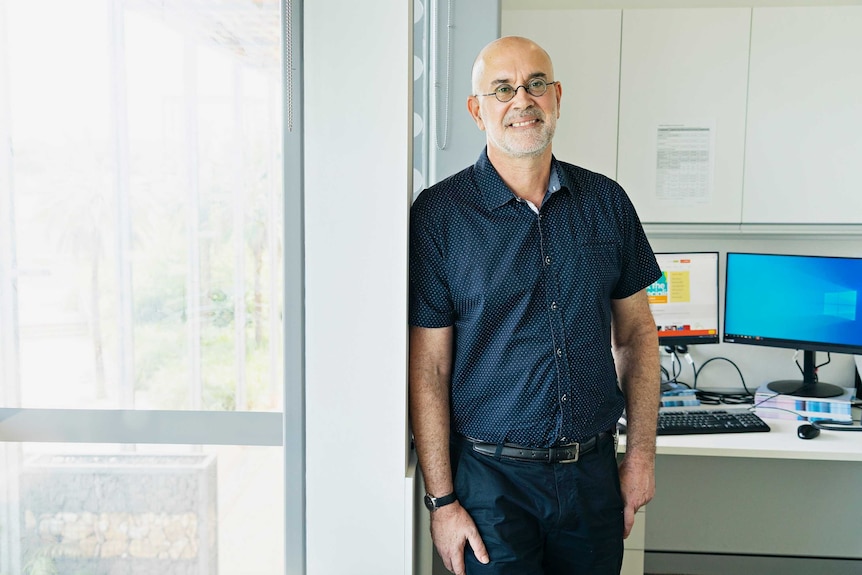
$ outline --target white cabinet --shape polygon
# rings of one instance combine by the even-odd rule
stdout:
[[[755,8],[753,12],[751,59],[742,220],[746,223],[862,223],[862,6],[834,6],[830,7]]]
[[[629,536],[624,542],[624,548],[623,565],[621,571],[621,575],[644,575],[645,535],[646,507],[642,507],[635,515],[635,522],[632,530]]]
[[[620,100],[618,180],[632,199],[644,222],[739,223],[741,214],[747,77],[751,10],[747,8],[625,10],[623,16]]]
[[[554,154],[557,158],[614,178],[616,174],[620,47],[620,10],[503,10],[501,26],[502,35],[516,35],[531,38],[541,45],[550,55],[554,64],[555,80],[561,81],[562,91],[561,110],[553,145]]]
[[[774,7],[758,0],[749,7],[715,8],[666,8],[670,3],[655,2],[655,8],[616,9],[629,3],[610,3],[614,9],[585,10],[588,3],[572,0],[572,9],[535,9],[530,2],[510,0],[502,13],[502,33],[534,37],[551,54],[563,89],[561,115],[553,148],[557,157],[614,177],[627,190],[644,222],[652,224],[798,225],[862,225],[862,5]]]

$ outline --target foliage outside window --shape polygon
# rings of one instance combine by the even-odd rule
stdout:
[[[32,2],[7,0],[4,49],[0,66],[9,116],[9,176],[0,195],[12,219],[2,240],[12,258],[4,283],[15,314],[3,319],[4,341],[17,350],[17,374],[4,381],[6,406],[242,410],[281,410],[282,257],[280,64],[278,3],[242,1],[203,3],[147,1]]]

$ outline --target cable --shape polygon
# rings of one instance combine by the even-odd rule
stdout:
[[[717,392],[698,390],[696,396],[700,399],[702,403],[714,405],[722,404],[731,405],[746,405],[753,404],[754,400],[753,396],[740,393],[736,394],[732,393]]]
[[[662,365],[660,365],[660,369],[662,374],[663,374],[665,379],[661,382],[663,383],[667,382],[669,380],[670,376],[668,370]]]
[[[692,357],[688,351],[688,345],[678,345],[674,347],[674,353],[682,354],[688,362],[692,367],[693,375],[694,379],[693,384],[693,388],[696,389],[697,385],[697,375],[698,371]],[[682,363],[680,359],[680,373],[682,370]]]
[[[717,360],[722,360],[731,364],[736,370],[739,376],[744,392],[745,393],[733,393],[699,390],[697,390],[698,399],[703,403],[711,405],[725,404],[732,405],[754,404],[754,394],[748,389],[743,375],[738,365],[728,358],[720,356],[716,356],[705,361],[695,372],[695,386],[701,371],[710,363]]]
[[[818,372],[819,368],[831,363],[831,352],[827,352],[827,360],[823,363],[814,366],[814,380],[819,382]],[[797,358],[800,350],[796,349],[794,354],[793,359],[799,371],[804,375],[804,367],[800,366]]]
[[[845,422],[834,420],[822,419],[809,419],[808,422],[815,427],[819,429],[837,431],[843,431],[862,432],[862,425],[853,425],[854,422]]]
[[[747,387],[741,371],[737,365],[729,359],[724,357],[713,357],[703,363],[700,368],[695,374],[695,382],[700,371],[714,360],[723,360],[728,362],[736,369],[746,394],[731,394],[716,392],[706,392],[702,390],[697,390],[698,397],[702,403],[715,405],[719,403],[738,404],[748,403],[752,404],[749,410],[753,411],[757,408],[781,411],[793,414],[817,428],[824,430],[862,432],[862,422],[858,425],[853,425],[856,419],[849,422],[827,419],[814,419],[810,416],[805,416],[795,410],[772,406],[761,406],[762,404],[782,395],[791,395],[777,392],[762,399],[755,403],[754,396]],[[852,401],[851,407],[862,407],[862,402]],[[829,355],[826,362],[816,367],[818,368],[832,361]]]
[[[678,379],[682,372],[682,364],[676,352],[676,348],[673,346],[665,346],[663,350],[671,356],[671,370],[670,374],[664,366],[661,367],[662,372],[667,376],[667,380],[661,383],[668,384],[673,384],[677,383],[682,384]],[[679,372],[677,372],[677,365],[679,368]]]
[[[779,392],[776,392],[771,395],[752,405],[752,410],[760,406],[764,403],[773,399],[783,394]],[[774,409],[778,409],[783,411],[787,411],[796,415],[800,415],[798,413],[788,410],[781,408],[772,408]],[[766,408],[771,408],[770,406]]]
[[[660,380],[660,386],[663,391],[667,390],[664,388],[669,388],[676,385],[681,385],[690,388],[690,386],[686,383],[678,380],[675,376],[671,377],[670,373],[668,371],[664,366],[659,366],[663,377]]]

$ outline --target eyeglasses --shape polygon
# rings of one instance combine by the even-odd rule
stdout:
[[[498,101],[502,103],[509,102],[516,96],[517,92],[520,88],[524,88],[531,96],[538,97],[544,95],[550,85],[557,84],[558,81],[548,82],[541,78],[534,78],[525,85],[514,86],[507,84],[501,84],[497,86],[494,92],[486,94],[478,94],[475,96],[495,96]]]

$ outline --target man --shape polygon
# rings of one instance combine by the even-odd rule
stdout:
[[[492,42],[481,51],[473,67],[473,93],[466,104],[488,143],[477,164],[422,192],[411,209],[409,413],[425,482],[434,543],[447,569],[457,574],[618,574],[622,563],[622,541],[631,529],[636,511],[654,495],[654,457],[660,374],[657,336],[644,289],[661,275],[634,209],[622,189],[610,179],[554,159],[551,148],[562,92],[548,54],[528,38],[508,37]],[[614,428],[624,406],[627,411],[627,452],[619,468],[616,462]]]

